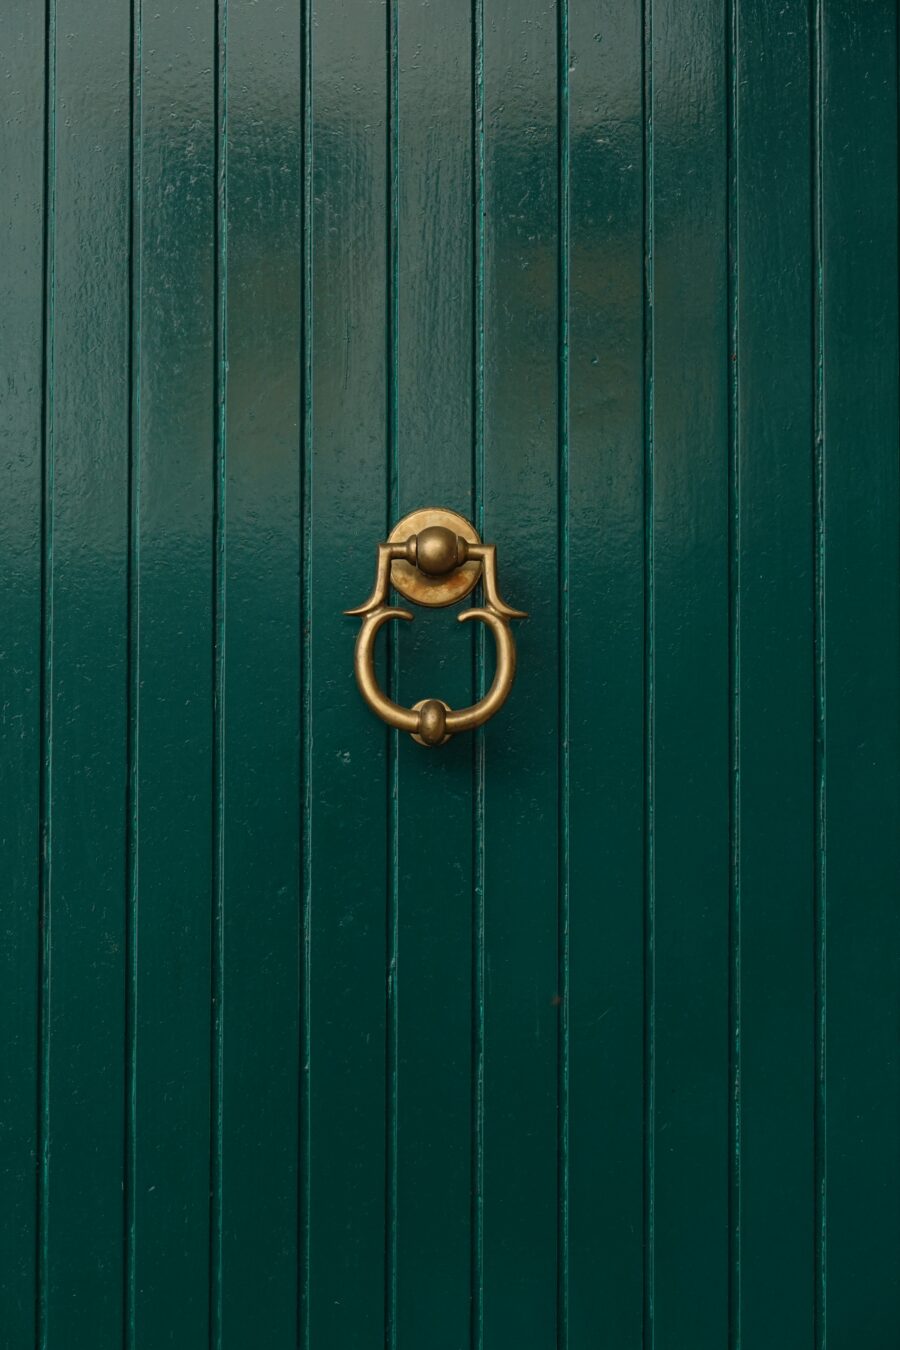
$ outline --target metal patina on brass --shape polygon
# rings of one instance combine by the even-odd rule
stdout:
[[[478,561],[466,561],[465,555],[457,561],[455,557],[443,571],[432,571],[428,563],[431,559],[435,532],[440,531],[467,545],[480,545],[480,537],[472,524],[455,511],[439,508],[423,508],[408,514],[395,525],[388,538],[390,544],[425,537],[425,548],[421,548],[418,561],[401,559],[394,561],[391,568],[391,583],[398,592],[413,603],[430,607],[443,607],[464,599],[476,587],[481,571]]]
[[[455,733],[480,726],[502,707],[512,687],[516,666],[516,649],[508,620],[528,615],[505,604],[498,591],[496,546],[483,544],[471,523],[457,513],[439,508],[426,508],[409,514],[395,526],[386,542],[378,544],[375,589],[362,606],[344,612],[363,619],[355,647],[354,666],[358,686],[369,707],[388,724],[409,733],[420,745],[443,746]],[[467,596],[481,579],[485,604],[457,615],[460,623],[475,619],[485,622],[494,634],[497,655],[494,679],[486,695],[471,706],[455,711],[440,699],[422,699],[409,709],[390,700],[379,687],[374,671],[374,648],[378,630],[391,619],[413,620],[412,612],[389,605],[391,584],[410,601],[429,607],[446,606]]]
[[[450,735],[446,730],[446,713],[452,712],[449,705],[440,700],[421,700],[414,705],[412,710],[420,714],[420,733],[412,732],[412,739],[422,746],[437,746],[445,744],[450,739]]]

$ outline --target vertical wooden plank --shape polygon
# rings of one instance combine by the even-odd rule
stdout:
[[[897,13],[891,4],[845,7],[826,0],[821,7],[819,109],[821,140],[821,296],[822,426],[819,645],[822,796],[819,845],[824,851],[820,898],[824,919],[824,954],[820,1009],[823,1015],[822,1162],[823,1166],[821,1344],[892,1344],[900,1334],[900,1233],[897,1204],[900,1182],[897,1131],[900,1114],[900,928],[896,881],[900,872],[900,726],[898,523],[897,96]]]
[[[641,12],[636,6],[605,9],[577,1],[569,4],[569,228],[570,250],[568,320],[569,390],[568,539],[569,671],[569,1083],[569,1345],[601,1344],[635,1350],[642,1337],[643,1155],[643,610],[644,606],[643,355],[643,65]]]
[[[113,1348],[121,1343],[123,1274],[124,1004],[126,792],[128,459],[129,421],[130,33],[127,9],[111,16],[102,5],[58,1],[51,9],[53,91],[49,132],[51,208],[56,222],[48,257],[47,414],[44,635],[45,687],[43,1098],[40,1343]]]
[[[396,745],[396,1100],[397,1341],[447,1350],[468,1344],[471,1282],[471,1148],[472,736],[461,736],[439,750],[427,750],[401,734]],[[399,0],[396,9],[395,165],[396,169],[395,412],[396,515],[427,505],[445,505],[472,517],[472,110],[471,17],[466,6],[424,6],[416,0]],[[431,612],[417,608],[413,625],[396,625],[398,701],[407,705],[434,695],[459,708],[472,701],[473,634],[455,623],[456,610]]]
[[[511,603],[529,611],[530,620],[517,626],[519,676],[507,707],[484,731],[484,904],[483,1343],[487,1350],[554,1345],[557,1331],[557,1046],[560,999],[557,982],[559,681],[557,396],[558,372],[557,11],[544,0],[493,0],[484,7],[484,529],[486,540],[498,542],[503,591]]]
[[[777,9],[762,0],[737,0],[734,36],[732,149],[735,196],[731,226],[736,308],[732,579],[735,816],[734,835],[736,979],[734,994],[735,1185],[733,1214],[733,1333],[746,1350],[781,1345],[810,1350],[814,1333],[814,963],[814,870],[813,718],[809,715],[813,677],[813,354],[810,34],[806,1]]]
[[[0,517],[0,745],[0,878],[5,899],[0,929],[0,1035],[4,1048],[4,1070],[0,1086],[0,1185],[4,1198],[0,1238],[0,1326],[11,1350],[35,1345],[37,1221],[35,1176],[38,1148],[38,988],[40,815],[42,474],[45,184],[45,16],[41,9],[20,0],[0,10],[0,78],[6,91],[6,114],[0,123],[0,160],[5,165],[6,189],[0,209],[0,265],[4,303],[0,310],[0,347],[4,351],[3,417],[0,421],[0,455],[4,487]]]
[[[218,1106],[217,1284],[222,1347],[295,1345],[297,1321],[299,816],[299,489],[301,136],[300,19],[295,10],[274,1],[229,0],[223,22],[221,204],[220,300],[225,328],[221,349],[227,369],[222,440],[219,577],[220,723],[219,1025],[220,1095]]]
[[[209,1333],[210,1183],[210,1005],[213,736],[214,453],[215,15],[212,5],[188,10],[176,0],[141,9],[140,158],[136,171],[140,202],[136,241],[139,317],[133,621],[136,638],[135,890],[132,1121],[129,1335],[137,1347],[205,1345]]]
[[[651,322],[650,662],[650,932],[650,1217],[652,1225],[647,1318],[659,1349],[721,1347],[728,1333],[728,1224],[729,772],[728,337],[727,309],[725,9],[713,0],[684,5],[656,0],[650,13],[649,49]]]
[[[311,744],[309,795],[309,1012],[306,1345],[356,1347],[383,1345],[385,1333],[385,1136],[387,792],[386,759],[388,732],[364,706],[353,681],[352,662],[355,623],[340,612],[366,598],[374,577],[375,546],[388,526],[387,423],[387,21],[385,7],[361,0],[328,1],[312,8],[312,447],[310,561],[309,733]]]

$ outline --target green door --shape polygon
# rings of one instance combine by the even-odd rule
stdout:
[[[139,0],[5,0],[0,9],[2,204],[0,611],[0,1350],[895,1350],[900,1343],[900,561],[898,450],[898,32],[894,0]],[[506,707],[482,729],[426,749],[372,716],[353,681],[354,606],[371,590],[377,543],[413,508],[456,509],[498,548],[503,595],[531,616],[515,626],[519,673]],[[397,702],[472,703],[492,673],[490,637],[423,610],[381,638],[378,677]]]

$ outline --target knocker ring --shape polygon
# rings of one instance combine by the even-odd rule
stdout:
[[[516,670],[516,648],[508,620],[528,616],[504,603],[498,590],[496,546],[483,544],[473,526],[456,512],[428,507],[410,514],[397,524],[386,542],[378,544],[376,579],[372,594],[364,604],[344,612],[363,619],[355,646],[354,671],[365,703],[387,724],[409,733],[420,745],[442,746],[456,733],[479,727],[497,712],[509,696]],[[388,604],[391,584],[410,601],[431,607],[448,605],[470,593],[481,578],[485,604],[460,613],[457,621],[481,620],[493,631],[496,647],[496,669],[489,691],[473,705],[455,711],[439,699],[423,699],[409,709],[389,699],[378,685],[374,665],[375,640],[380,629],[392,619],[413,620],[413,612]]]

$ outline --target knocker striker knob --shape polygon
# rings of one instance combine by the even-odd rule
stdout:
[[[387,541],[378,545],[376,579],[372,594],[363,605],[344,612],[362,618],[354,655],[354,668],[358,686],[369,707],[389,725],[408,732],[422,746],[444,745],[455,733],[480,726],[498,711],[510,693],[516,669],[516,649],[508,620],[528,616],[504,603],[498,591],[496,546],[483,544],[471,523],[456,513],[442,508],[424,508],[405,517],[394,527]],[[429,607],[447,606],[467,596],[481,580],[485,604],[457,615],[459,623],[476,619],[486,624],[494,634],[497,656],[494,678],[486,695],[471,706],[455,711],[440,699],[423,699],[407,709],[388,698],[378,685],[374,667],[374,644],[379,629],[391,619],[413,620],[412,612],[389,605],[390,586],[415,603]]]
[[[417,742],[426,746],[436,746],[445,743],[449,738],[446,729],[446,716],[450,710],[448,706],[438,699],[427,699],[414,705],[413,710],[419,713],[418,731],[412,735]]]

